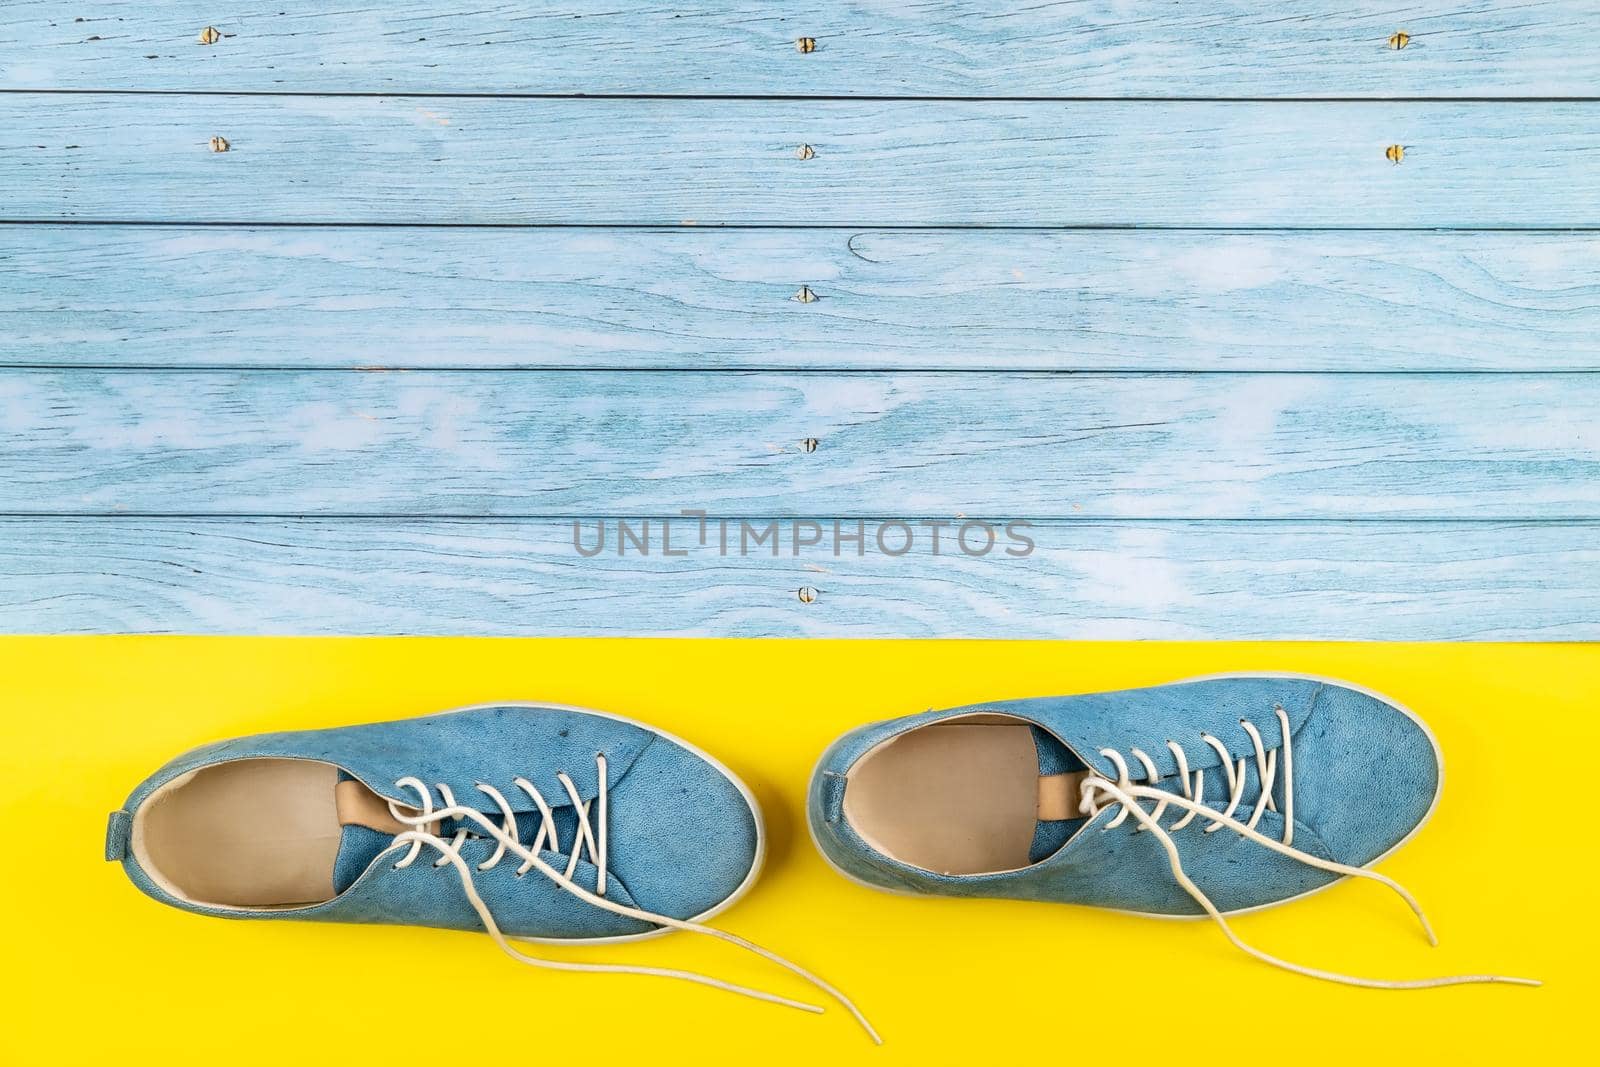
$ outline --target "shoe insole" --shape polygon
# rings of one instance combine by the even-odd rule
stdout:
[[[205,768],[148,800],[139,815],[135,834],[140,861],[168,889],[193,902],[234,907],[280,907],[324,902],[334,897],[333,872],[342,833],[334,797],[339,770],[333,765],[314,761],[261,758],[224,763]]]
[[[1024,723],[969,722],[937,723],[898,736],[868,752],[849,773],[842,807],[846,819],[868,843],[901,862],[938,873],[969,874],[1014,870],[1027,866],[1038,819],[1039,762],[1030,727]]]

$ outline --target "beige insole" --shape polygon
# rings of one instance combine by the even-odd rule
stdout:
[[[333,871],[342,833],[334,798],[339,769],[330,764],[304,760],[251,759],[213,765],[173,784],[148,800],[137,815],[134,834],[139,859],[153,877],[181,896],[195,902],[234,907],[275,907],[319,903],[334,897]]]
[[[971,874],[1013,870],[1027,866],[1037,821],[1039,764],[1030,728],[1024,724],[967,721],[929,725],[894,738],[867,753],[851,770],[844,794],[843,815],[863,838],[889,856],[916,867],[947,874]]]

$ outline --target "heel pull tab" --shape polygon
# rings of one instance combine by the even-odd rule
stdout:
[[[104,851],[104,858],[108,861],[121,861],[127,856],[131,834],[132,817],[130,813],[124,810],[117,810],[108,815]]]
[[[828,771],[823,773],[821,788],[821,804],[825,822],[830,824],[839,822],[843,815],[843,801],[847,780],[846,775]]]

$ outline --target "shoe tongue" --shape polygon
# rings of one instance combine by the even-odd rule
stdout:
[[[395,835],[404,831],[405,826],[392,818],[386,801],[349,774],[341,772],[335,787],[335,805],[341,828],[339,846],[334,863],[333,886],[336,894],[343,893],[365,872],[379,854],[392,843]]]
[[[1038,726],[1029,726],[1038,757],[1039,765],[1039,773],[1041,777],[1071,773],[1085,769],[1085,764],[1064,744],[1051,733]]]
[[[1031,731],[1038,757],[1040,778],[1070,774],[1084,770],[1086,765],[1051,733],[1037,726],[1031,726]],[[1061,819],[1039,819],[1029,853],[1029,863],[1038,863],[1060,849],[1086,822],[1085,818],[1075,816]]]
[[[333,887],[336,895],[343,893],[368,869],[379,854],[393,842],[393,835],[357,824],[343,825],[333,873]]]

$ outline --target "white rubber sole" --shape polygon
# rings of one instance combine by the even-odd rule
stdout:
[[[748,786],[725,765],[698,747],[668,732],[630,717],[579,706],[525,701],[497,701],[450,709],[432,714],[451,714],[506,707],[561,711],[595,716],[634,726],[678,746],[705,761],[735,787],[747,805],[752,815],[756,831],[755,853],[749,871],[734,892],[706,911],[685,921],[702,923],[720,914],[735,904],[747,894],[758,878],[766,859],[767,837],[764,819],[759,804]],[[556,945],[582,945],[617,944],[647,940],[675,932],[670,926],[640,933],[592,938],[549,938],[514,935],[516,941]]]
[[[1176,685],[1194,682],[1256,678],[1276,678],[1312,681],[1357,692],[1380,701],[1403,714],[1417,726],[1428,740],[1434,752],[1438,774],[1435,792],[1422,818],[1402,839],[1364,866],[1369,868],[1389,857],[1410,841],[1430,822],[1438,807],[1444,783],[1444,764],[1442,751],[1436,737],[1427,725],[1415,712],[1384,694],[1363,686],[1340,679],[1296,672],[1260,671],[1256,672],[1226,672],[1178,679],[1160,685]],[[806,803],[807,830],[814,847],[827,865],[843,878],[864,888],[896,896],[915,897],[942,897],[946,894],[922,893],[877,885],[839,867],[822,848],[812,819],[810,804]],[[1325,884],[1291,897],[1261,905],[1221,912],[1226,916],[1244,915],[1284,905],[1310,897],[1346,880],[1350,876],[1342,876]],[[1159,919],[1190,921],[1210,918],[1206,914],[1184,915],[1113,908],[1096,908],[1103,911]],[[811,771],[813,780],[821,767],[821,756]]]

